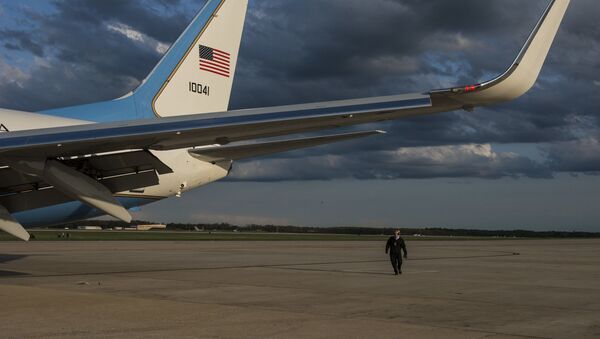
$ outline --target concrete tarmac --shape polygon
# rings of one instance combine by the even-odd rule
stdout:
[[[62,242],[0,243],[0,338],[102,337],[153,338],[201,337],[218,338],[498,338],[591,338],[600,336],[600,240],[503,240],[499,241],[408,241],[409,257],[402,276],[394,276],[382,242]]]

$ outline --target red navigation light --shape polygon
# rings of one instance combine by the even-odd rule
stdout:
[[[474,92],[477,88],[479,86],[475,85],[471,85],[473,86],[466,86],[464,90],[466,91],[464,92]]]

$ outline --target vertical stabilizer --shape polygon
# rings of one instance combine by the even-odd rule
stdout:
[[[159,117],[165,117],[225,111],[228,109],[231,92],[247,8],[248,0],[209,0],[192,22],[134,94],[137,108],[145,115],[150,112]]]

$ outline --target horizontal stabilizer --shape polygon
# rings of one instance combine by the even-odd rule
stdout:
[[[362,132],[332,135],[309,138],[298,139],[250,144],[235,146],[213,147],[201,149],[194,149],[189,151],[191,155],[201,160],[214,163],[229,160],[238,160],[266,155],[299,149],[317,146],[380,134],[386,133],[382,131],[367,131]]]
[[[22,240],[27,241],[30,239],[30,234],[25,230],[21,224],[14,219],[8,211],[4,207],[0,205],[0,230],[12,235]]]

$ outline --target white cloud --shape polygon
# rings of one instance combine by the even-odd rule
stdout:
[[[419,158],[422,159],[427,159],[436,162],[446,162],[473,156],[494,159],[498,156],[493,151],[491,145],[487,144],[483,145],[467,145],[428,147],[402,148],[388,153],[398,160],[407,160]]]
[[[137,31],[126,25],[122,24],[118,23],[120,24],[108,24],[107,27],[110,31],[117,32],[136,42],[143,42],[145,41],[144,36],[144,34],[138,31]]]
[[[431,147],[401,148],[397,150],[383,153],[389,157],[389,161],[394,163],[426,163],[449,166],[452,165],[459,165],[473,163],[473,161],[486,162],[492,162],[505,159],[509,159],[519,157],[514,153],[496,153],[490,144],[470,144],[468,145],[458,145]]]
[[[437,33],[428,38],[428,39],[425,43],[427,47],[432,49],[439,50],[439,49],[449,51],[463,51],[476,48],[484,48],[483,44],[460,33]]]
[[[18,84],[17,85],[22,88],[24,82],[30,78],[30,75],[24,72],[20,69],[16,67],[10,65],[6,63],[0,58],[0,78],[5,82]]]
[[[127,25],[120,23],[110,23],[105,25],[108,30],[121,35],[129,39],[133,42],[147,47],[153,50],[159,54],[163,54],[169,49],[169,45],[156,40],[139,31],[138,31]]]
[[[511,152],[496,152],[490,144],[467,144],[459,145],[428,147],[402,148],[393,151],[365,152],[354,153],[350,155],[338,155],[332,154],[290,159],[282,158],[251,161],[238,164],[232,173],[232,179],[239,180],[272,181],[297,180],[322,180],[347,178],[372,179],[431,178],[453,178],[464,177],[493,178],[526,176],[537,177],[546,177],[550,174],[542,165],[524,156]]]
[[[33,64],[37,67],[41,67],[48,68],[52,67],[52,65],[48,59],[35,56],[34,59]]]
[[[384,71],[392,73],[403,73],[414,72],[419,69],[419,62],[416,58],[410,57],[379,56],[374,58],[369,59],[366,61],[367,69]],[[358,61],[362,63],[365,61],[364,60]]]
[[[158,42],[155,48],[155,49],[159,54],[163,54],[166,53],[170,46],[170,45],[164,43]]]

